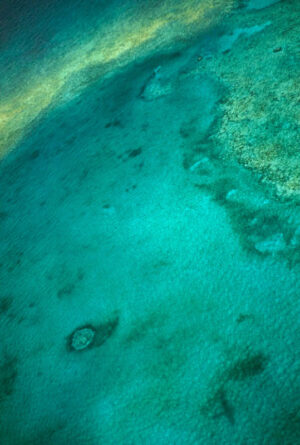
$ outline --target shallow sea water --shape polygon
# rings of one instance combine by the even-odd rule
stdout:
[[[299,68],[300,2],[293,0],[147,0],[37,1],[3,0],[0,6],[0,445],[9,445],[257,445],[300,445],[300,142]]]

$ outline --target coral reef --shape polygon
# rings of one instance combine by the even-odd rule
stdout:
[[[299,165],[300,155],[299,143],[300,137],[300,106],[298,98],[298,93],[300,86],[300,76],[297,52],[297,39],[296,35],[300,18],[299,4],[294,2],[292,7],[298,9],[290,14],[290,20],[280,25],[280,32],[277,23],[281,14],[289,12],[280,3],[272,8],[272,12],[261,16],[262,25],[258,29],[257,33],[248,37],[245,33],[240,35],[226,54],[220,54],[213,58],[206,61],[206,68],[212,71],[226,87],[227,93],[221,104],[223,115],[221,126],[215,134],[216,143],[224,148],[224,156],[233,157],[244,166],[261,174],[264,181],[274,185],[277,196],[281,198],[300,198],[300,169]],[[239,70],[235,69],[238,60]]]

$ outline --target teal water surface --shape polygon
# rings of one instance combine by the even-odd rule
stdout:
[[[0,445],[300,445],[300,233],[299,68],[300,2],[293,0],[150,0],[97,0],[80,2],[3,0],[0,11]]]

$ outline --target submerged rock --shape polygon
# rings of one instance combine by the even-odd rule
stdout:
[[[264,254],[273,254],[278,253],[282,251],[287,247],[282,233],[277,233],[273,235],[272,235],[264,240],[255,243],[255,249],[261,253]]]
[[[119,316],[116,313],[110,320],[95,326],[88,324],[81,326],[77,328],[68,336],[67,347],[68,351],[80,351],[84,350],[88,348],[97,347],[101,346],[104,343],[111,337],[117,327],[119,323]]]
[[[91,345],[93,343],[96,331],[91,327],[83,327],[74,331],[70,338],[70,348],[74,350],[79,351],[85,349]]]

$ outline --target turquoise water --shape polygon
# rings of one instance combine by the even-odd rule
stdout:
[[[300,290],[300,142],[299,71],[300,2],[293,0],[232,0],[133,1],[29,2],[4,0],[0,7],[0,425],[0,445],[195,445],[300,445]]]

